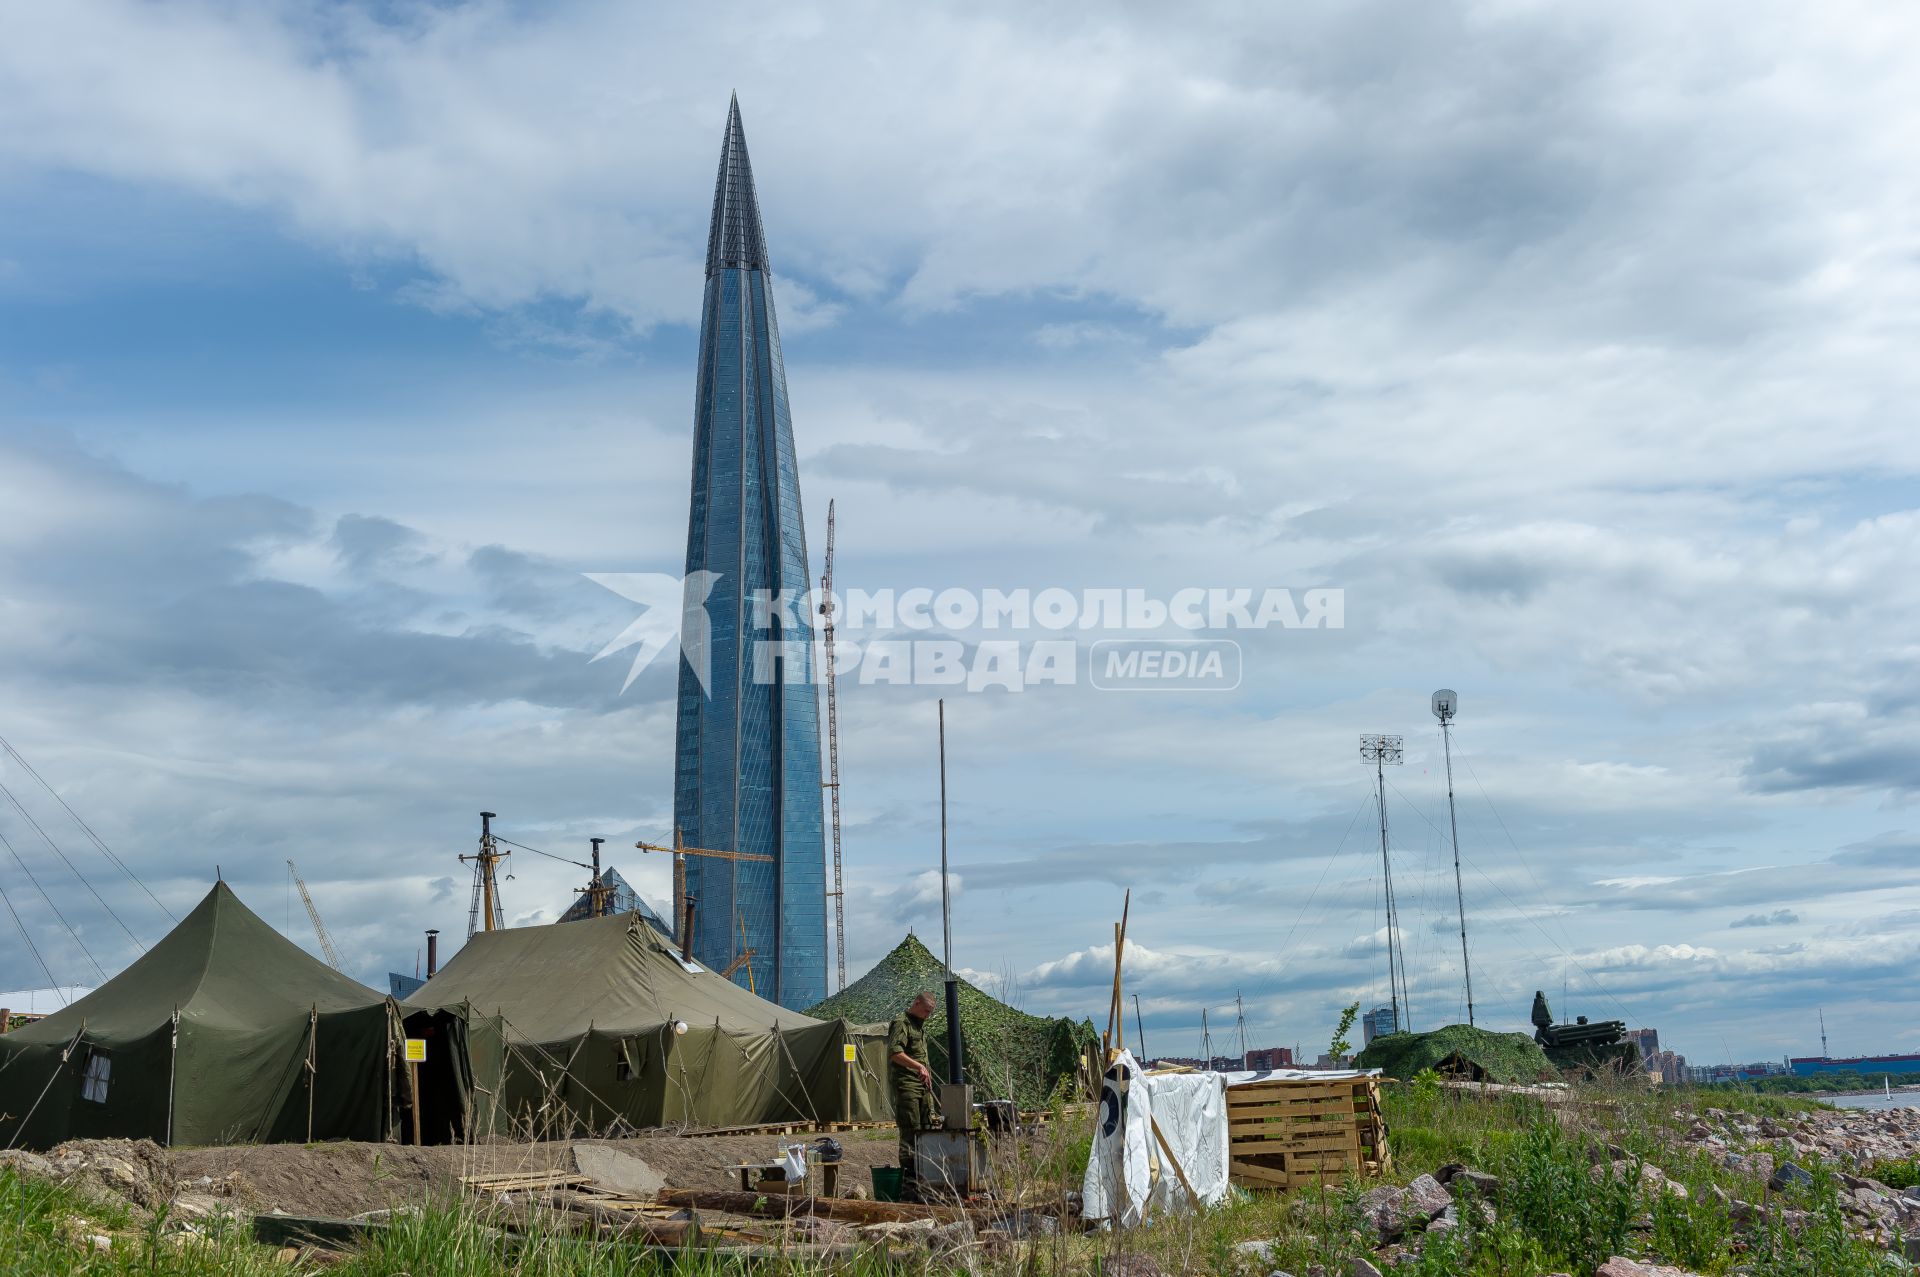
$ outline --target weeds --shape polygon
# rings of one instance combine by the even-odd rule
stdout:
[[[1906,1273],[1903,1263],[1851,1235],[1834,1178],[1822,1168],[1814,1170],[1815,1182],[1807,1191],[1789,1198],[1794,1208],[1804,1208],[1805,1219],[1793,1219],[1785,1206],[1777,1203],[1756,1235],[1745,1265],[1752,1277],[1880,1277]]]
[[[1398,1180],[1460,1161],[1498,1177],[1483,1203],[1459,1188],[1454,1227],[1416,1233],[1393,1271],[1401,1277],[1535,1277],[1550,1272],[1588,1273],[1613,1254],[1670,1264],[1715,1277],[1892,1277],[1900,1263],[1850,1232],[1845,1191],[1817,1166],[1815,1184],[1791,1195],[1770,1195],[1754,1170],[1676,1140],[1695,1119],[1690,1104],[1738,1099],[1745,1110],[1798,1104],[1790,1096],[1666,1095],[1611,1082],[1588,1085],[1557,1106],[1530,1096],[1458,1090],[1422,1074],[1384,1096]],[[1150,1257],[1162,1272],[1254,1277],[1273,1271],[1346,1273],[1358,1257],[1380,1261],[1365,1195],[1380,1184],[1347,1177],[1282,1194],[1238,1194],[1209,1211],[1170,1216],[1147,1228],[1103,1233],[1034,1230],[938,1259],[916,1248],[820,1260],[782,1254],[752,1264],[765,1277],[968,1271],[981,1277],[1081,1277],[1137,1271],[1134,1258]],[[280,1263],[272,1250],[254,1244],[246,1224],[216,1214],[185,1231],[164,1210],[144,1219],[91,1201],[73,1189],[0,1171],[0,1272],[88,1277],[306,1277],[317,1265]],[[739,1258],[713,1250],[671,1256],[625,1240],[570,1231],[563,1216],[537,1211],[506,1221],[467,1200],[448,1200],[400,1215],[326,1270],[337,1277],[605,1277],[675,1273],[706,1277],[746,1272]],[[1021,1219],[1062,1216],[1085,1171],[1090,1123],[1059,1099],[1042,1133],[995,1155],[996,1191],[1026,1205]],[[1897,1188],[1920,1180],[1920,1166],[1909,1160],[1866,1167],[1871,1176]],[[1733,1199],[1764,1204],[1758,1223],[1737,1232],[1726,1203]],[[1661,1185],[1642,1161],[1688,1191]]]

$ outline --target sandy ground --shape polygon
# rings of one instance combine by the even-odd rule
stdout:
[[[387,1144],[345,1143],[179,1148],[170,1152],[174,1180],[180,1191],[231,1199],[252,1210],[341,1217],[456,1194],[462,1175],[576,1170],[573,1140],[538,1143],[414,1148]],[[611,1148],[641,1159],[673,1188],[738,1188],[737,1176],[729,1168],[743,1161],[770,1161],[782,1143],[802,1142],[808,1137],[761,1135],[695,1136],[649,1133],[617,1141],[579,1141]],[[893,1128],[837,1132],[844,1154],[840,1191],[870,1184],[869,1168],[896,1162]]]

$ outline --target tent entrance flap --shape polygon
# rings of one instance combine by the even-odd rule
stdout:
[[[462,1143],[470,1127],[473,1080],[467,1047],[467,1025],[464,1017],[449,1010],[407,1012],[402,1021],[404,1038],[425,1043],[425,1060],[413,1065],[414,1079],[396,1076],[391,1089],[396,1101],[395,1128],[404,1140],[411,1140],[412,1120],[410,1106],[417,1091],[421,1115],[421,1139],[424,1144]],[[403,1050],[395,1051],[395,1069],[403,1072],[410,1067]]]

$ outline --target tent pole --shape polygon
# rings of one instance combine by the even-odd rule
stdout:
[[[316,1056],[317,1048],[317,1006],[310,1008],[310,1036],[308,1056],[306,1065],[308,1094],[307,1141],[310,1145],[313,1141],[313,1133],[315,1098],[314,1094],[317,1082]]]
[[[411,1126],[414,1146],[419,1146],[421,1141],[420,1092],[417,1075],[417,1065],[409,1060],[405,1064],[411,1115]]]
[[[177,1072],[177,1052],[180,1016],[179,1009],[177,1005],[173,1011],[170,1044],[168,1105],[166,1123],[166,1146],[171,1147],[172,1141],[175,1080]]]

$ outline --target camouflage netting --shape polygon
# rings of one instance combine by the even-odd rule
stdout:
[[[1405,1080],[1425,1070],[1501,1083],[1531,1083],[1558,1075],[1539,1046],[1528,1034],[1492,1032],[1457,1024],[1426,1033],[1394,1033],[1378,1037],[1355,1059],[1355,1068],[1380,1069],[1390,1076]]]
[[[1090,1022],[1032,1016],[1001,1002],[962,979],[958,988],[968,1077],[976,1087],[976,1099],[1012,1098],[1024,1109],[1044,1106],[1059,1083],[1072,1084],[1084,1045],[1098,1046],[1099,1037]],[[912,933],[865,975],[840,992],[806,1011],[815,1018],[842,1018],[858,1023],[886,1022],[901,1013],[917,991],[931,991],[940,1004],[928,1023],[930,1063],[937,1076],[944,1076],[946,1061],[946,1027],[942,963]]]

